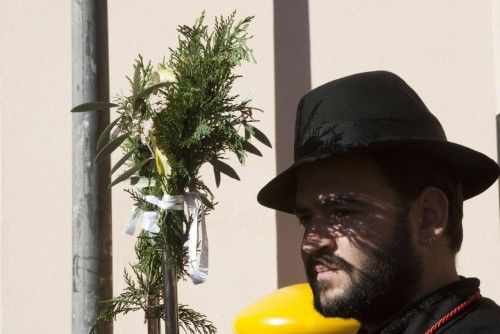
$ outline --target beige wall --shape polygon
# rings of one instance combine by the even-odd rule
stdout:
[[[0,308],[0,333],[69,333],[71,328],[71,117],[71,7],[69,2],[60,1],[26,2],[3,0],[0,4],[0,88],[2,181],[0,241]],[[397,72],[412,85],[443,124],[450,140],[469,146],[496,158],[494,115],[499,112],[496,99],[495,60],[494,13],[491,1],[342,1],[314,0],[309,4],[311,81],[313,87],[340,76],[365,70],[386,69]],[[194,286],[188,282],[180,284],[180,301],[191,305],[214,321],[222,333],[231,333],[231,322],[235,314],[258,297],[278,287],[275,213],[257,205],[255,197],[260,187],[276,173],[276,151],[263,148],[264,158],[250,157],[245,167],[236,167],[242,182],[225,178],[215,193],[219,204],[216,211],[207,218],[210,244],[210,276],[207,285]],[[129,90],[124,75],[130,75],[133,58],[139,53],[154,63],[160,61],[168,46],[176,46],[176,24],[190,24],[205,7],[210,23],[214,15],[227,14],[234,8],[239,16],[256,15],[250,31],[256,36],[250,43],[259,64],[247,64],[239,70],[244,76],[235,88],[241,96],[253,95],[255,105],[265,110],[260,128],[275,142],[275,123],[273,17],[272,1],[222,1],[156,1],[109,0],[110,95]],[[465,203],[464,236],[463,248],[458,258],[460,273],[481,277],[484,294],[500,302],[500,244],[498,190],[496,185],[483,194]],[[114,291],[117,295],[123,286],[122,270],[133,257],[134,238],[123,233],[123,224],[127,220],[131,203],[126,192],[115,186],[113,193],[113,248]],[[141,313],[121,317],[115,326],[115,333],[145,333]],[[208,168],[202,171],[214,189],[212,171]],[[290,256],[298,256],[298,245],[290,244]]]
[[[0,64],[2,108],[2,242],[1,261],[2,333],[25,333],[40,332],[69,333],[71,318],[71,116],[68,111],[71,107],[71,48],[69,2],[53,1],[24,3],[14,1],[2,1],[0,6]]]
[[[2,297],[2,256],[2,225],[3,220],[2,209],[2,187],[3,181],[1,181],[3,177],[2,168],[3,163],[1,163],[2,159],[2,151],[3,153],[2,144],[2,116],[4,112],[2,102],[2,85],[3,79],[2,72],[0,72],[0,323],[1,324],[3,323],[3,319],[2,304],[3,306]],[[1,328],[0,324],[0,333],[2,332]],[[1,30],[0,33],[1,35]]]

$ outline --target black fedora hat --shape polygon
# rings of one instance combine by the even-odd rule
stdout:
[[[395,148],[403,148],[428,154],[451,169],[462,183],[464,199],[473,197],[484,191],[495,182],[499,174],[499,165],[493,160],[479,152],[455,143],[449,142],[439,121],[428,109],[413,89],[396,74],[385,71],[375,71],[355,74],[332,81],[314,89],[305,95],[299,102],[296,119],[293,165],[272,180],[262,188],[257,197],[259,203],[267,207],[293,214],[295,203],[296,178],[295,171],[298,166],[343,153],[370,151]]]

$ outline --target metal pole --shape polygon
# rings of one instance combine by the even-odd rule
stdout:
[[[72,301],[72,334],[88,334],[94,323],[100,307],[100,300],[112,298],[111,235],[111,194],[108,189],[110,165],[109,159],[98,166],[94,166],[95,148],[98,136],[109,121],[109,112],[90,112],[72,113],[73,170],[72,183],[72,224],[73,228],[72,247],[73,270]],[[97,100],[105,101],[109,100],[107,30],[107,2],[100,0],[72,0],[72,101],[74,105]],[[112,324],[99,327],[99,333],[112,334]]]
[[[164,250],[162,254],[163,270],[163,282],[164,286],[163,288],[165,323],[165,334],[179,334],[178,312],[177,283],[177,279],[176,270],[175,266],[169,266],[168,252]]]

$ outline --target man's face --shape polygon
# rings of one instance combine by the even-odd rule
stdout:
[[[420,264],[418,256],[414,254],[411,227],[408,216],[408,207],[402,207],[395,193],[385,185],[376,166],[371,160],[357,156],[349,156],[333,161],[328,159],[300,168],[297,172],[296,213],[305,229],[302,244],[302,256],[309,282],[313,291],[316,310],[326,316],[349,317],[356,318],[363,322],[382,320],[395,313],[408,303],[419,282]]]

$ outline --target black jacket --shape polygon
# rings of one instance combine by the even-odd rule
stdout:
[[[423,298],[414,304],[408,309],[402,312],[394,319],[375,332],[377,334],[424,334],[435,324],[459,305],[470,298],[470,302],[465,307],[460,309],[436,330],[434,334],[467,334],[471,333],[476,334],[500,334],[500,307],[494,302],[488,298],[482,297],[478,299],[474,299],[474,293],[478,290],[480,282],[477,278],[463,278],[462,276],[460,280],[444,287]],[[364,333],[363,329],[360,329],[359,334]]]

